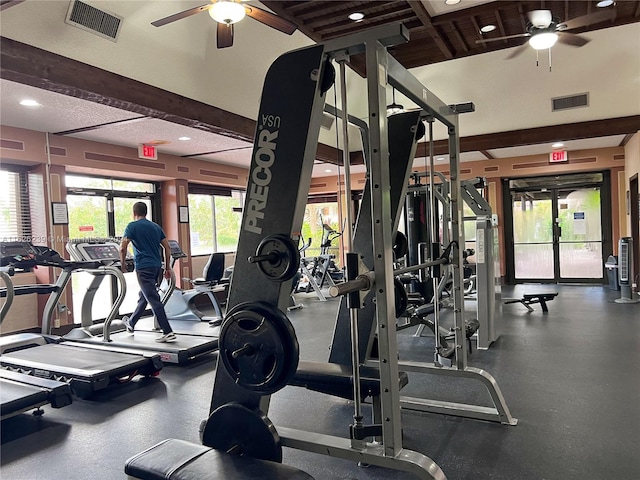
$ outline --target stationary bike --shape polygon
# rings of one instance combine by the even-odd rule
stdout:
[[[225,261],[224,253],[212,253],[203,270],[203,278],[191,279],[183,277],[184,282],[188,282],[195,288],[189,289],[183,289],[175,288],[165,307],[166,314],[170,320],[193,321],[205,321],[211,324],[219,323],[223,316],[219,303],[214,293],[225,292],[229,285],[221,282],[223,276]],[[171,265],[172,269],[178,259],[187,257],[176,240],[169,240],[172,260]],[[215,316],[207,315],[198,308],[198,304],[202,305],[203,301],[213,308]]]

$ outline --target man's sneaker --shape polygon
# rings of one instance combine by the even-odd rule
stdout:
[[[160,337],[155,340],[155,341],[159,343],[172,342],[177,340],[177,338],[174,332],[169,332],[171,333],[164,334]]]
[[[134,333],[134,328],[130,323],[129,317],[127,316],[126,316],[122,318],[122,321],[125,326],[128,333]]]

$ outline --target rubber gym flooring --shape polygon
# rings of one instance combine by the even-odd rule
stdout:
[[[539,304],[531,314],[521,304],[503,305],[504,325],[500,339],[487,351],[473,351],[468,364],[486,370],[496,378],[513,416],[519,419],[517,426],[425,413],[404,412],[402,416],[405,447],[425,454],[437,462],[449,479],[562,480],[638,480],[640,476],[640,304],[626,305],[613,303],[620,293],[601,286],[559,286],[522,285],[503,288],[503,298],[519,297],[523,293],[556,290],[560,295],[549,304],[549,314],[542,314]],[[208,411],[216,358],[212,355],[184,367],[166,366],[157,379],[139,379],[87,400],[77,400],[70,406],[57,411],[45,406],[46,414],[38,419],[29,413],[9,419],[1,424],[1,479],[8,480],[65,479],[74,480],[124,479],[123,467],[127,458],[166,438],[178,438],[198,443],[198,426]],[[353,411],[352,403],[290,386],[273,395],[269,415],[275,424],[344,436]],[[303,360],[326,360],[338,301],[321,302],[312,294],[298,296],[305,308],[287,314],[297,330]],[[302,469],[318,479],[410,479],[409,474],[375,467],[363,468],[351,462],[285,448],[284,462]],[[467,380],[411,375],[405,393],[442,400],[490,405],[485,389]],[[412,329],[399,334],[399,351],[402,359],[430,361],[433,337],[414,338]]]

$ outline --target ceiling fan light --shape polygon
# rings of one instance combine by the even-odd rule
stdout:
[[[553,32],[544,32],[533,35],[529,40],[529,43],[531,47],[537,50],[549,49],[555,44],[558,39],[558,35]]]
[[[221,0],[214,3],[208,11],[208,12],[212,19],[219,23],[224,23],[228,25],[235,23],[243,19],[246,13],[244,6],[239,3],[231,1]]]

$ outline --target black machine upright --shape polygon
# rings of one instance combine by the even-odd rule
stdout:
[[[225,318],[220,333],[220,347],[209,416],[200,429],[204,447],[170,439],[130,459],[125,468],[127,474],[141,478],[159,478],[172,472],[195,472],[192,460],[201,465],[209,461],[208,471],[221,471],[223,464],[232,464],[234,471],[246,474],[256,459],[272,464],[282,461],[282,446],[403,471],[422,479],[446,479],[441,469],[430,457],[403,447],[400,389],[406,376],[400,372],[397,349],[393,257],[393,232],[397,227],[415,146],[422,133],[421,116],[425,114],[443,123],[449,131],[453,209],[459,213],[458,144],[458,123],[456,111],[442,102],[386,52],[388,47],[408,41],[408,31],[401,24],[388,25],[284,54],[273,63],[266,76],[259,113],[236,259]],[[345,63],[351,55],[365,53],[368,102],[368,192],[363,200],[355,246],[364,250],[347,258],[347,281],[337,286],[346,299],[337,319],[336,336],[346,337],[340,356],[318,367],[299,360],[299,347],[293,326],[285,314],[293,281],[299,262],[297,246],[304,214],[326,96],[335,79],[334,61],[340,66],[340,91],[346,96]],[[267,416],[271,394],[294,382],[302,366],[307,377],[347,385],[347,396],[354,401],[353,424],[344,427],[350,436],[346,438],[284,427],[275,427]],[[389,122],[385,115],[387,83],[396,88],[425,111],[411,112]],[[455,342],[461,352],[454,368],[431,366],[439,374],[483,377],[485,384],[495,381],[488,375],[467,367],[464,332],[456,331]],[[452,248],[457,327],[463,327],[464,305],[460,290],[462,284],[460,239]],[[379,412],[369,425],[359,408],[370,384],[377,392],[375,405]],[[378,329],[378,358],[370,364],[367,358],[370,335]],[[393,124],[404,139],[396,143],[388,141]],[[453,221],[452,238],[459,238],[460,214]],[[346,98],[342,97],[342,123],[347,124]],[[279,476],[276,468],[261,478],[298,478]],[[251,430],[251,438],[237,433]],[[157,458],[173,458],[158,465]],[[416,367],[405,363],[403,369]],[[172,454],[177,447],[181,455]]]

